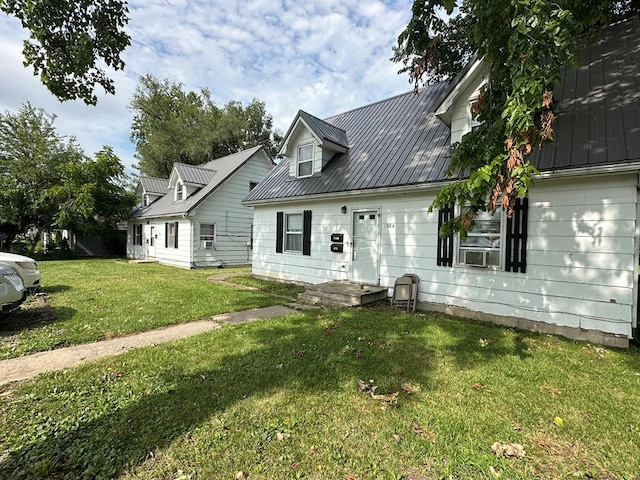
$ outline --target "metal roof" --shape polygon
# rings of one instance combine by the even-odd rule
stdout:
[[[180,163],[175,163],[173,167],[184,183],[187,183],[195,185],[204,186],[209,183],[216,173],[216,171],[198,166]]]
[[[144,192],[154,194],[166,194],[168,187],[168,180],[166,179],[156,177],[152,177],[141,175],[139,178],[141,184]]]
[[[327,140],[333,143],[347,148],[349,145],[347,134],[344,130],[320,119],[304,111],[300,110],[298,114],[316,134],[321,140]]]
[[[411,92],[328,118],[323,121],[345,131],[351,145],[346,153],[335,155],[320,174],[302,178],[289,177],[289,160],[284,160],[244,199],[247,204],[279,199],[295,199],[303,196],[433,183],[448,180],[444,174],[450,158],[450,130],[434,113],[453,86],[442,83],[425,88],[416,96]],[[531,160],[542,171],[547,171],[640,161],[640,28],[640,17],[635,17],[605,29],[601,40],[584,50],[581,67],[562,69],[561,81],[555,91],[557,114],[554,142],[532,153]],[[453,82],[460,82],[460,75]]]
[[[583,51],[579,66],[575,68],[562,68],[561,81],[554,91],[554,98],[558,103],[556,111],[557,116],[553,142],[532,154],[531,161],[542,171],[548,171],[640,161],[640,16],[634,17],[606,28],[598,42]]]
[[[257,146],[252,148],[211,161],[199,166],[199,170],[205,170],[215,173],[207,184],[183,201],[174,201],[173,190],[167,193],[165,188],[165,195],[146,207],[140,207],[134,210],[132,214],[132,218],[148,218],[179,215],[189,213],[211,194],[219,186],[242,166],[259,152],[265,149],[261,146]],[[173,168],[180,168],[185,164],[175,164]]]
[[[356,190],[363,190],[402,185],[410,185],[436,181],[444,178],[444,170],[448,163],[450,151],[450,129],[434,115],[435,103],[446,84],[439,84],[424,89],[417,96],[410,92],[328,118],[323,121],[345,131],[349,139],[350,147],[346,153],[336,154],[325,167],[321,174],[299,179],[289,176],[288,160],[281,161],[275,169],[251,191],[244,202],[248,202]]]

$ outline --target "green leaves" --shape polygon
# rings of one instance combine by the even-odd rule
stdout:
[[[35,75],[39,75],[42,83],[61,101],[67,100],[82,99],[86,104],[96,105],[97,101],[95,90],[98,85],[112,95],[115,91],[114,82],[110,79],[101,64],[118,71],[125,67],[120,55],[130,43],[130,38],[124,29],[129,20],[126,2],[122,0],[78,0],[74,1],[42,0],[1,0],[0,10],[21,20],[22,26],[30,31],[30,38],[23,42],[24,65],[33,67]]]

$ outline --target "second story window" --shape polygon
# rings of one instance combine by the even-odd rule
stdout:
[[[297,172],[297,177],[302,177],[311,176],[313,172],[313,144],[310,144],[298,147]]]

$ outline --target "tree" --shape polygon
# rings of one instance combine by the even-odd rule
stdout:
[[[211,98],[210,90],[202,89],[198,92],[184,90],[182,84],[158,79],[151,75],[140,77],[140,83],[130,102],[130,107],[134,112],[131,139],[135,144],[139,171],[144,174],[166,178],[170,174],[174,161],[195,165],[260,144],[265,146],[272,154],[278,137],[272,131],[272,117],[266,112],[264,104],[255,99],[245,107],[239,102],[231,101],[222,108],[217,107]]]
[[[124,62],[121,58],[121,54],[130,43],[130,38],[124,29],[128,21],[127,2],[120,0],[0,0],[0,10],[21,20],[23,27],[29,31],[31,37],[23,42],[24,65],[34,67],[34,75],[39,75],[42,83],[61,101],[77,99],[81,99],[87,104],[95,105],[98,101],[94,90],[98,84],[108,93],[115,94],[114,82],[108,76],[101,64],[116,70],[124,69]]]
[[[109,147],[104,147],[94,160],[87,159],[73,137],[66,139],[56,134],[52,116],[43,110],[35,108],[27,103],[15,114],[6,111],[0,118],[0,228],[8,237],[8,245],[17,234],[26,234],[29,230],[48,231],[54,228],[71,229],[79,233],[99,233],[115,228],[115,222],[127,218],[135,202],[132,193],[127,193],[123,183],[125,179],[122,165]]]
[[[579,49],[612,20],[638,11],[640,1],[584,0],[464,0],[450,22],[441,19],[444,9],[450,15],[454,13],[455,0],[414,0],[411,22],[399,37],[392,61],[401,62],[415,84],[452,77],[460,69],[459,59],[466,60],[474,50],[487,64],[487,81],[472,109],[481,125],[453,147],[452,158],[448,174],[463,176],[463,172],[471,172],[468,176],[443,188],[431,205],[431,210],[455,201],[463,206],[459,215],[444,226],[441,235],[457,231],[464,235],[473,226],[477,211],[495,211],[500,204],[510,216],[516,197],[526,196],[537,170],[529,161],[531,150],[553,141],[553,89],[562,65],[576,63]],[[453,41],[463,33],[465,28],[469,44],[457,44]]]

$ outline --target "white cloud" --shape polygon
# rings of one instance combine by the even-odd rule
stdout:
[[[16,111],[26,101],[57,115],[55,124],[60,134],[75,136],[87,154],[93,154],[104,144],[112,145],[127,167],[133,163],[134,148],[129,139],[132,114],[126,107],[136,87],[139,76],[149,73],[161,79],[180,82],[188,89],[208,88],[217,104],[222,105],[231,100],[249,102],[254,98],[264,101],[268,112],[272,114],[277,128],[285,132],[299,108],[317,116],[326,117],[407,91],[411,88],[404,77],[396,74],[397,66],[389,62],[392,46],[410,18],[412,1],[307,0],[256,0],[244,2],[193,0],[131,0],[129,30],[133,43],[124,53],[125,72],[110,72],[116,83],[116,96],[101,95],[97,107],[86,106],[81,102],[58,102],[22,64],[21,41],[26,35],[16,19],[4,16],[0,20],[0,61],[3,66],[3,78],[0,90],[0,110]]]

